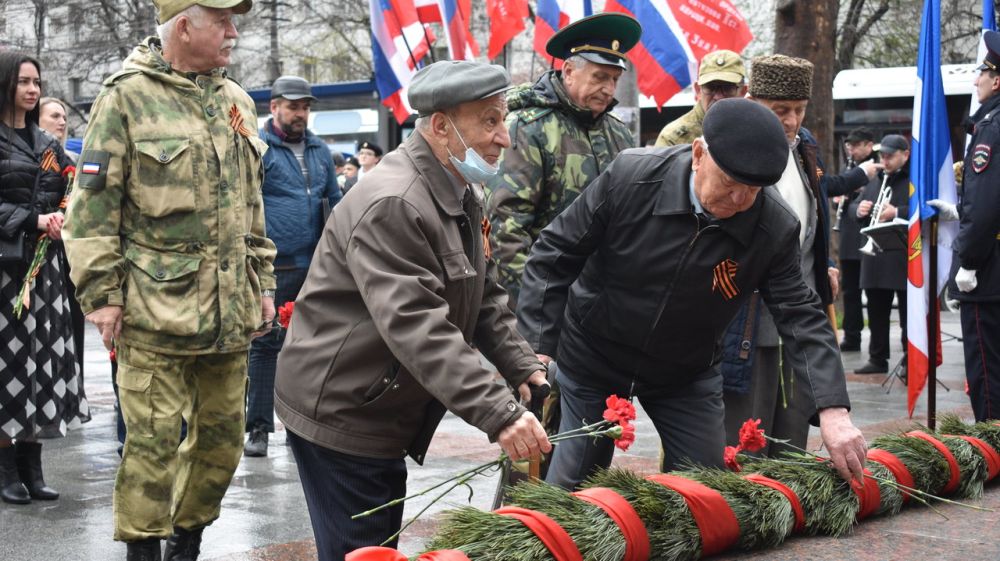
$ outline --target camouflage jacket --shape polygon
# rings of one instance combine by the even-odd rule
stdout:
[[[702,134],[702,124],[705,116],[705,112],[700,103],[696,102],[692,110],[664,126],[659,135],[654,146],[660,147],[671,146],[682,144],[690,144]]]
[[[497,176],[487,186],[487,210],[491,224],[494,253],[500,265],[500,283],[509,292],[512,303],[516,299],[525,262],[531,246],[541,231],[578,196],[583,189],[605,170],[618,153],[634,144],[629,128],[609,111],[614,103],[606,111],[595,118],[589,110],[578,107],[570,101],[557,71],[549,71],[534,84],[524,84],[509,91],[507,95],[509,114],[507,120],[512,145],[502,153]]]
[[[64,236],[78,298],[85,313],[109,305],[123,306],[122,343],[158,352],[183,355],[241,351],[249,348],[250,334],[261,324],[261,289],[274,289],[274,244],[266,237],[261,192],[263,142],[257,137],[255,104],[239,85],[218,69],[207,75],[186,75],[172,70],[161,55],[159,39],[149,38],[137,47],[126,60],[121,71],[108,78],[94,104],[78,164],[79,171],[68,208]]]

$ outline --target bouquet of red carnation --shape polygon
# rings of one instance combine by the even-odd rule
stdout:
[[[287,302],[278,309],[278,324],[283,328],[287,329],[290,323],[294,308],[294,301]]]

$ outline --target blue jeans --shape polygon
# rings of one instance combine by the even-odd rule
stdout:
[[[305,496],[316,543],[319,561],[343,561],[346,554],[361,547],[378,545],[401,528],[404,503],[352,521],[351,516],[405,496],[407,471],[404,459],[382,459],[366,458],[338,452],[310,442],[289,431],[288,436]],[[386,545],[395,547],[398,539]]]
[[[274,433],[274,383],[277,357],[282,347],[285,335],[285,329],[272,329],[269,333],[252,341],[249,356],[249,385],[247,398],[246,431],[249,432],[256,428]],[[307,269],[276,269],[277,285],[274,304],[276,309],[288,302],[295,300],[305,280]]]
[[[660,436],[664,454],[662,471],[677,469],[685,461],[692,461],[703,466],[724,467],[723,452],[725,444],[723,393],[722,376],[713,370],[683,386],[670,388],[636,385],[635,393]],[[604,438],[574,438],[556,444],[545,481],[572,490],[597,469],[609,467],[614,453],[614,441]],[[572,430],[601,419],[606,406],[606,400],[609,395],[628,396],[628,383],[615,387],[587,383],[573,378],[558,367],[556,377],[560,390],[562,416],[559,432]]]

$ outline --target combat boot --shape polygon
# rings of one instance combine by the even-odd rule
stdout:
[[[59,498],[59,493],[45,484],[43,476],[41,460],[42,443],[36,442],[18,441],[15,446],[17,467],[21,482],[26,486],[31,498],[39,500],[55,500]]]
[[[127,561],[161,561],[160,538],[146,538],[148,539],[127,543]]]
[[[16,461],[16,454],[14,446],[0,447],[0,499],[7,503],[16,504],[29,504],[31,501],[28,489],[24,486],[19,477]]]
[[[173,535],[167,540],[164,551],[163,561],[196,561],[199,557],[203,528],[188,530],[175,526]]]

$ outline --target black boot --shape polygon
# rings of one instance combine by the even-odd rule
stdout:
[[[127,561],[161,561],[160,539],[156,538],[146,538],[148,539],[127,543]]]
[[[187,530],[175,526],[173,535],[167,540],[164,551],[163,561],[196,561],[199,555],[203,529]]]
[[[14,446],[8,446],[0,449],[0,499],[7,503],[16,504],[29,504],[31,501],[30,496],[28,491],[19,478],[16,460],[16,454]]]
[[[39,500],[55,500],[59,498],[59,493],[46,485],[43,476],[41,460],[41,452],[42,444],[38,442],[17,441],[15,446],[17,467],[21,482],[26,486],[31,498]]]

